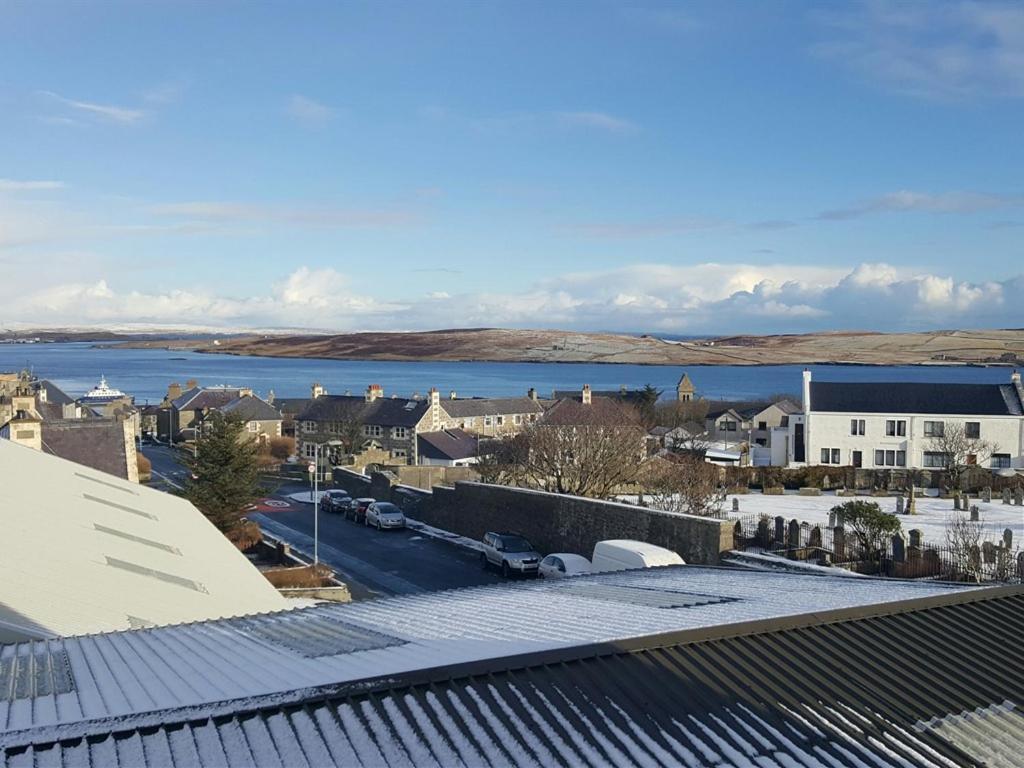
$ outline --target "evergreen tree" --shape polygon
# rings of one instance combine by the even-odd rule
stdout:
[[[215,525],[222,531],[227,532],[238,526],[245,509],[263,494],[259,481],[256,442],[249,439],[243,421],[215,412],[204,422],[194,456],[189,456],[183,461],[191,476],[186,485],[184,496],[191,502]]]
[[[662,392],[648,382],[641,391],[639,400],[636,407],[639,412],[645,427],[650,428],[656,425],[656,406],[660,397]]]

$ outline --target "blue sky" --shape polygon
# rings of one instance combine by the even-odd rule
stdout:
[[[1021,321],[1024,141],[1024,6],[998,3],[483,3],[15,3],[0,3],[0,312],[1,324],[152,324],[359,329],[496,325],[676,333],[784,332],[838,328],[898,329],[1024,325]]]

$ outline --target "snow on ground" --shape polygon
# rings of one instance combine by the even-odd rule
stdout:
[[[853,499],[877,502],[883,511],[896,513],[896,497],[839,497],[827,493],[820,496],[801,496],[794,492],[779,496],[754,493],[729,496],[723,508],[731,511],[734,497],[739,499],[740,510],[739,517],[754,515],[783,516],[786,520],[795,519],[812,524],[828,525],[830,509],[834,506]],[[924,542],[944,544],[946,539],[946,523],[954,516],[953,500],[929,496],[916,498],[917,515],[900,515],[904,532],[917,528],[922,529]],[[1024,543],[1024,507],[1003,504],[1000,498],[993,497],[993,503],[986,503],[973,496],[970,504],[978,506],[986,537],[999,538],[1006,527],[1013,531],[1014,546]],[[729,518],[736,517],[730,511]]]

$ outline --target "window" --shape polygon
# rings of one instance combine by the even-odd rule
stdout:
[[[840,449],[836,448],[828,449],[830,448],[821,448],[821,464],[833,464],[837,465],[840,464]]]
[[[247,428],[248,432],[253,433],[257,433],[259,430],[259,426],[258,422],[254,421],[247,422]]]
[[[861,419],[851,419],[851,435],[857,435],[861,436],[865,435],[865,426],[866,428],[865,420]]]
[[[980,438],[980,422],[965,422],[965,436],[968,438]]]
[[[787,414],[786,416],[782,416],[781,419],[780,426],[785,428],[789,426],[789,417]]]
[[[906,436],[906,420],[886,420],[886,436]]]
[[[498,426],[503,426],[505,421],[505,417],[502,415],[497,415],[495,418],[497,427]]]
[[[941,452],[928,451],[924,452],[923,463],[924,467],[929,468],[946,468],[948,465],[948,454]]]
[[[537,414],[534,413],[529,415],[529,421],[532,422],[536,422],[537,418]]]
[[[493,417],[491,416],[485,416],[484,419],[484,425],[485,427],[489,427],[493,426]]]
[[[719,425],[720,431],[728,431],[732,432],[737,431],[738,425],[736,421],[730,420],[723,420]]]
[[[517,414],[513,415],[513,424],[518,425],[522,424],[522,415],[520,414]]]
[[[991,459],[991,466],[993,469],[1004,468],[1011,468],[1011,456],[1007,453],[993,453]]]
[[[768,429],[767,422],[765,421],[759,421],[758,424],[758,428],[756,428],[760,431],[765,431]]]
[[[755,440],[755,444],[759,446],[765,447],[767,444],[767,440],[764,438],[759,438]]]
[[[394,427],[392,430],[392,437],[396,439],[407,439],[408,435],[408,431],[406,427]]]
[[[305,443],[303,446],[305,458],[306,457],[311,459],[315,457],[316,447],[315,443]]]
[[[307,433],[311,433],[316,431],[316,422],[310,421],[303,421],[302,426],[303,432]]]
[[[938,421],[924,421],[924,436],[929,437],[944,437],[944,422]]]
[[[881,467],[906,466],[906,451],[902,450],[876,449],[874,454],[875,456],[875,465]]]
[[[384,431],[382,426],[378,425],[365,425],[363,429],[364,435],[371,437],[382,437]]]
[[[404,449],[394,449],[391,454],[393,458],[407,458],[407,451]]]

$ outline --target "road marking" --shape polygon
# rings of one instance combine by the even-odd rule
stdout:
[[[159,478],[169,485],[175,488],[183,491],[185,487],[175,482],[165,475],[154,469],[151,469],[151,474]]]

